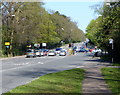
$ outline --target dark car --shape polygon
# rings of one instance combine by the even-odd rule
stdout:
[[[55,50],[56,54],[59,54],[62,49],[63,48],[56,48]]]
[[[39,50],[35,50],[35,53],[37,57],[40,57],[41,55],[41,51]]]
[[[32,58],[36,57],[36,54],[34,49],[28,49],[26,52],[26,58],[30,57],[34,57]]]
[[[81,47],[79,51],[80,52],[88,52],[90,50],[87,48]]]
[[[46,49],[40,49],[41,52],[41,56],[47,56],[48,52],[48,50]]]

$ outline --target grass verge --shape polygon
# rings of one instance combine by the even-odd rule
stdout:
[[[116,66],[120,66],[120,63],[114,63],[111,65]]]
[[[120,68],[116,68],[106,67],[107,68],[102,68],[101,70],[104,78],[109,87],[113,93],[113,94],[118,95],[120,95]]]
[[[103,61],[111,62],[111,57],[108,55],[102,55],[101,58]]]
[[[4,94],[5,95],[9,95],[11,93],[30,93],[28,94],[32,93],[30,94],[33,95],[36,93],[39,93],[39,95],[45,95],[41,93],[58,93],[58,95],[60,94],[61,95],[67,95],[65,94],[70,95],[70,94],[75,95],[80,95],[82,86],[82,81],[84,77],[84,70],[77,68],[75,69],[67,70],[55,73],[52,73],[42,76],[39,78],[27,84],[20,86],[19,86]],[[49,94],[48,94],[46,95],[51,95]]]

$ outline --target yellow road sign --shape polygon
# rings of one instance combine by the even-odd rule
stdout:
[[[5,42],[5,45],[10,45],[10,42]]]

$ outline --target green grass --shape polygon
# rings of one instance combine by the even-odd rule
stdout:
[[[120,63],[114,63],[111,65],[116,66],[120,66]]]
[[[107,61],[110,62],[111,61],[111,57],[108,55],[102,55],[101,58],[103,61]]]
[[[106,67],[107,68],[102,68],[101,70],[105,80],[112,92],[116,95],[120,95],[120,68],[116,68]]]
[[[76,95],[80,95],[82,86],[82,81],[84,77],[84,70],[77,68],[75,69],[67,70],[55,73],[51,73],[40,77],[40,78],[33,81],[25,85],[20,86],[13,89],[6,94],[4,95],[9,95],[11,93],[32,93],[31,95],[34,93],[59,93],[57,94],[62,93],[59,95],[67,95],[65,94],[69,95],[73,93]],[[70,94],[67,94],[68,93]]]

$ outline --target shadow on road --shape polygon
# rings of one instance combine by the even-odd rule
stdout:
[[[95,62],[104,62],[100,59],[96,59],[92,58],[94,59],[85,60],[83,61]]]
[[[46,74],[56,72],[58,72],[62,70],[51,69],[41,68],[43,69],[33,68],[34,69],[30,70],[16,71],[15,73],[11,74],[9,74],[9,76],[13,76],[26,77],[33,78],[37,78]]]

